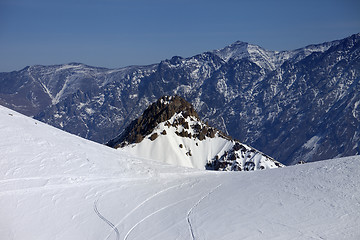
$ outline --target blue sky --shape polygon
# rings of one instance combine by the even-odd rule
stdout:
[[[175,1],[169,0],[0,0],[0,71],[19,70],[28,65],[40,64],[45,65],[79,62],[95,66],[114,68],[132,65],[143,65],[155,63],[175,55],[187,57],[209,50],[218,49],[239,40],[259,45],[270,50],[290,50],[312,44],[344,38],[360,31],[360,1],[356,0],[243,0],[179,0]]]

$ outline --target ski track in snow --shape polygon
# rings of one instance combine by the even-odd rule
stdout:
[[[99,200],[98,198],[94,203],[94,209],[95,213],[115,231],[117,237],[115,238],[118,240],[120,236],[119,232],[117,227],[126,219],[137,210],[147,203],[148,202],[159,195],[168,191],[172,189],[179,188],[180,188],[186,185],[191,184],[192,186],[196,184],[198,181],[190,181],[190,182],[178,184],[169,187],[161,190],[150,196],[143,201],[125,215],[120,221],[115,224],[114,224],[107,219],[102,215],[100,213],[97,208],[97,203]],[[172,204],[168,205],[150,214],[144,218],[142,219],[131,228],[126,235],[124,239],[127,239],[129,234],[142,222],[153,215],[167,208],[177,204],[183,201],[187,200],[188,199],[184,199]],[[104,239],[109,239],[110,235],[111,237],[111,232],[110,234]],[[106,192],[110,194],[111,191]]]
[[[142,202],[126,214],[116,225],[117,226],[118,226],[126,219],[138,209],[140,208],[152,199],[159,195],[172,189],[180,187],[180,188],[185,185],[190,184],[190,182],[186,183],[178,184],[177,185],[171,186],[167,188],[161,190],[152,195],[147,198]],[[194,182],[193,184],[195,184]]]
[[[182,202],[186,201],[195,197],[196,196],[192,196],[185,198],[181,200],[175,202],[167,205],[151,213],[143,218],[134,225],[127,233],[124,238],[124,240],[127,240],[130,234],[136,227],[149,218],[156,214],[160,212],[176,205]]]
[[[99,211],[97,205],[99,199],[97,199],[94,203],[94,210],[98,217],[101,219],[113,229],[116,235],[116,240],[119,240],[120,236],[119,232],[116,226],[102,215]],[[107,236],[106,240],[108,238]]]
[[[189,230],[191,235],[191,239],[194,240],[195,240],[194,229],[191,223],[190,216],[193,211],[204,199],[208,197],[217,189],[222,185],[220,183],[219,185],[212,189],[206,194],[195,203],[190,209],[187,214],[187,217],[186,217],[188,225],[189,225]]]

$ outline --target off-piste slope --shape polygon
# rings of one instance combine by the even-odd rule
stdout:
[[[360,205],[359,182],[360,160],[359,156],[294,166],[285,168],[251,172],[215,172],[176,167],[131,156],[124,152],[91,142],[58,130],[8,109],[0,106],[0,239],[27,240],[35,240],[62,239],[66,240],[133,239],[302,239],[359,239]]]
[[[284,165],[257,150],[235,140],[218,130],[201,121],[198,115],[191,104],[179,96],[163,96],[148,107],[140,117],[132,122],[118,137],[108,142],[107,145],[117,148],[121,147],[126,151],[142,157],[180,166],[202,169],[234,171],[247,171],[283,167]]]

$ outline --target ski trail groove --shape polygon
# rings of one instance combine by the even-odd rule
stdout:
[[[187,217],[186,217],[189,228],[190,233],[191,237],[192,240],[195,240],[194,229],[191,222],[190,217],[190,216],[195,208],[206,198],[210,195],[217,189],[222,185],[220,183],[219,185],[210,190],[210,191],[197,201],[190,209],[187,214]]]
[[[120,235],[118,230],[116,226],[102,215],[98,210],[97,206],[98,198],[94,203],[94,210],[98,217],[104,221],[106,223],[113,229],[116,234],[116,240],[119,240]]]
[[[140,224],[152,216],[166,209],[174,206],[180,203],[188,200],[192,198],[194,198],[194,196],[191,196],[178,201],[167,205],[151,213],[143,218],[134,225],[127,233],[124,238],[124,240],[127,240],[131,232]]]
[[[140,208],[152,199],[161,194],[175,188],[181,187],[187,184],[196,184],[193,182],[186,182],[188,183],[183,183],[174,185],[167,188],[161,190],[150,196],[143,201],[134,208],[123,217],[120,221],[116,223],[115,227],[117,227],[127,218],[137,210]],[[108,236],[109,238],[109,235]]]
[[[178,184],[161,190],[150,196],[143,201],[129,212],[115,225],[118,226],[120,224],[128,217],[138,209],[144,205],[149,201],[157,196],[174,188],[181,187],[186,184],[190,184],[188,183],[181,183],[183,184]]]

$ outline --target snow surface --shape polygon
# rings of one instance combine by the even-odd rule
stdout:
[[[212,51],[216,55],[218,56],[226,62],[230,59],[238,60],[241,59],[248,59],[250,60],[259,66],[270,70],[274,70],[278,68],[286,61],[291,59],[293,61],[299,61],[314,52],[323,52],[327,51],[330,47],[338,43],[340,41],[335,41],[322,44],[314,45],[310,45],[304,48],[294,50],[290,51],[276,51],[266,50],[256,45],[251,44],[244,42],[238,41],[224,48]]]
[[[184,131],[194,136],[195,134],[193,127],[197,124],[201,126],[201,128],[205,126],[200,120],[192,116],[184,117],[182,113],[176,113],[167,121],[158,124],[158,126],[139,143],[128,145],[121,149],[136,156],[166,163],[174,165],[205,170],[205,167],[208,162],[215,159],[215,156],[221,157],[226,151],[230,151],[235,146],[235,141],[227,139],[216,133],[214,138],[206,137],[203,141],[196,138],[181,137],[175,133]],[[255,170],[272,168],[277,168],[276,164],[263,154],[254,150],[248,146],[244,144],[241,145],[249,151],[243,157],[239,150],[237,162],[243,167],[247,161],[253,162],[255,166]],[[181,125],[172,126],[175,121],[183,117],[190,128],[186,129]],[[150,140],[151,135],[156,134],[159,136],[154,140]],[[166,130],[166,135],[161,134]]]
[[[211,160],[216,154],[221,153],[233,147],[233,145],[227,140],[221,137],[207,138],[203,141],[190,139],[185,137],[180,137],[176,135],[176,131],[181,132],[183,129],[182,125],[176,128],[171,126],[165,126],[166,122],[162,122],[157,127],[154,132],[145,137],[142,142],[130,145],[123,148],[122,150],[144,158],[160,161],[170,164],[192,168],[205,169],[206,159]],[[171,124],[182,115],[178,116],[180,114],[175,114],[168,122]],[[190,126],[199,122],[194,122],[191,117],[187,117],[186,120]],[[153,142],[148,138],[154,133],[158,133],[158,137]],[[166,131],[166,135],[160,134],[164,130]],[[190,129],[189,133],[194,134]]]
[[[285,168],[251,172],[211,172],[171,166],[132,156],[124,152],[82,139],[59,130],[0,106],[0,239],[30,240],[55,239],[122,239],[307,239],[360,239],[360,176],[360,157],[356,156],[294,166]]]

